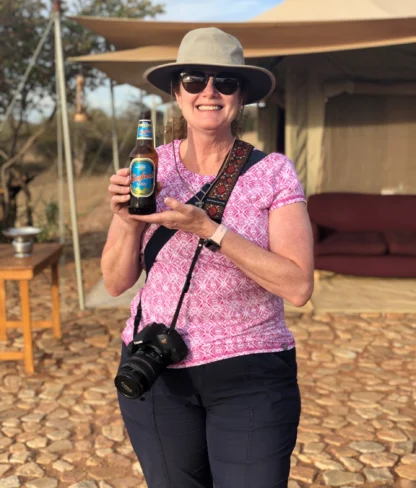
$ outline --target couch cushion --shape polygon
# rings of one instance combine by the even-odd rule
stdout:
[[[336,232],[315,245],[315,253],[318,255],[381,255],[387,253],[387,245],[381,233],[376,232]]]
[[[392,231],[386,231],[384,235],[387,242],[389,253],[393,255],[397,255],[416,256],[416,232]]]

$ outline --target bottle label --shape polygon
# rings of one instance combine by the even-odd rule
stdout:
[[[138,127],[137,135],[137,139],[144,140],[153,140],[152,124],[151,121],[150,121],[143,120],[139,122]]]
[[[154,163],[151,159],[143,158],[134,158],[130,164],[130,169],[131,181],[130,190],[133,197],[144,198],[151,196],[155,189],[155,167]]]

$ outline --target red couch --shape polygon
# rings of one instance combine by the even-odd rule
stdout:
[[[314,234],[315,269],[331,271],[338,273],[362,276],[385,277],[416,277],[416,195],[389,195],[346,193],[323,193],[310,196],[308,200],[308,210]]]

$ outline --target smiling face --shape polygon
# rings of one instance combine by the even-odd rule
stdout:
[[[197,131],[222,133],[231,132],[231,124],[236,117],[242,104],[242,97],[240,87],[233,93],[229,95],[224,94],[219,91],[214,84],[214,77],[210,76],[207,85],[198,93],[194,94],[187,91],[184,87],[185,82],[180,81],[177,89],[175,92],[177,102],[188,125],[188,129]],[[222,85],[218,85],[220,89]]]

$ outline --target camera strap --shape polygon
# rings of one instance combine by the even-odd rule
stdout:
[[[254,147],[250,144],[240,140],[236,140],[231,151],[229,156],[221,168],[210,189],[203,200],[203,208],[212,219],[219,223],[221,222],[225,207],[239,177],[251,167],[267,155],[260,151],[253,151]],[[145,262],[147,275],[149,275],[150,270],[154,263],[157,255],[161,249],[177,231],[160,226],[155,232],[145,248]],[[205,241],[202,237],[199,241],[189,269],[186,278],[170,328],[175,329],[184,298],[189,288],[194,268],[204,245]],[[134,322],[134,328],[133,337],[136,335],[141,321],[142,309],[140,300]],[[210,184],[205,184],[197,194],[202,197]],[[188,204],[195,204],[199,200],[195,196],[186,202]],[[146,260],[146,253],[149,248],[149,243],[152,250],[150,257],[148,253]]]

